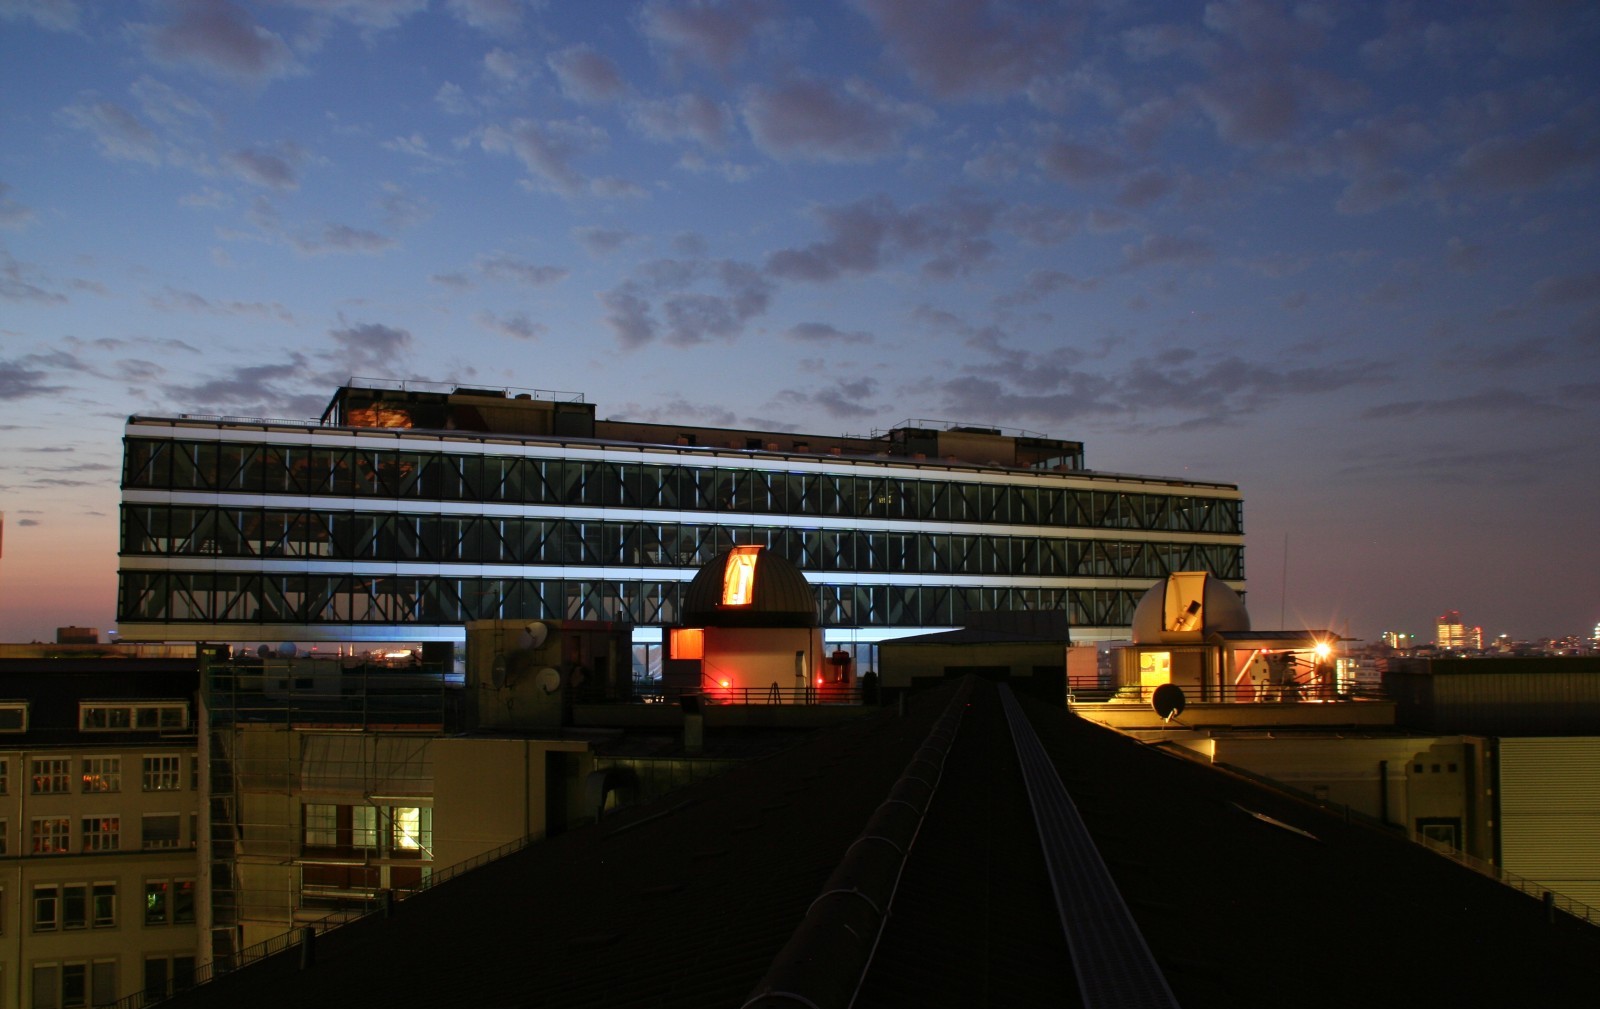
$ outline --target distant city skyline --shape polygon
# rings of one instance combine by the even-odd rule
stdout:
[[[1322,627],[1368,641],[1391,629],[1429,638],[1438,613],[1458,608],[1491,639],[1586,635],[1600,616],[1600,483],[1591,436],[1600,424],[1600,10],[1591,5],[1213,2],[1192,7],[930,0],[524,3],[513,0],[181,0],[136,5],[0,0],[0,511],[0,640],[47,639],[62,624],[114,628],[121,425],[134,412],[313,418],[349,376],[583,392],[605,417],[860,434],[919,417],[1028,429],[1084,442],[1090,469],[1236,483],[1244,493],[1248,603],[1255,626]]]

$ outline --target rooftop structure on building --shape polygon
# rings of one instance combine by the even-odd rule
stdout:
[[[319,422],[190,416],[133,416],[126,425],[118,615],[121,638],[150,640],[459,642],[473,620],[600,620],[633,626],[636,668],[657,669],[662,629],[683,621],[688,584],[703,564],[737,546],[762,546],[804,573],[827,648],[848,650],[862,670],[873,667],[875,641],[959,627],[988,611],[1062,612],[1078,642],[1126,638],[1138,599],[1151,582],[1174,571],[1202,571],[1244,590],[1242,497],[1231,483],[1091,472],[1079,442],[998,428],[916,421],[868,436],[838,436],[598,419],[593,404],[577,395],[355,382],[338,390]]]

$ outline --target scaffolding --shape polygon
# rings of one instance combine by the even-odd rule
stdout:
[[[216,970],[229,970],[244,949],[298,927],[326,928],[365,912],[390,889],[414,889],[431,871],[432,741],[458,725],[459,695],[443,673],[418,668],[396,669],[325,659],[227,662],[206,654],[201,663],[201,782],[209,823],[201,835],[203,939]]]

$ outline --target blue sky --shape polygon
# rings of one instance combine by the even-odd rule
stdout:
[[[1600,8],[1581,3],[1011,3],[941,0],[529,3],[510,0],[281,0],[271,3],[0,0],[0,507],[7,515],[0,575],[0,640],[47,638],[59,624],[113,627],[120,426],[135,411],[312,418],[350,375],[583,392],[603,416],[863,434],[913,418],[985,423],[1083,440],[1091,469],[1236,482],[1244,491],[1250,605],[1256,626],[1328,626],[1365,639],[1394,628],[1428,638],[1442,609],[1514,638],[1580,633],[1600,622],[1600,221]]]

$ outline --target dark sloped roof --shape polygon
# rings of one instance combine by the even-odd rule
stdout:
[[[822,732],[797,747],[490,864],[399,905],[393,917],[369,919],[319,937],[315,966],[301,971],[292,952],[176,997],[169,1006],[391,1006],[398,1004],[487,1007],[739,1006],[746,1003],[866,824],[919,753],[938,715],[952,705],[953,686],[912,698],[904,718],[890,712]],[[1540,903],[1409,842],[1204,765],[1147,746],[1044,703],[1023,698],[1024,710],[1181,1006],[1200,1007],[1519,1004],[1534,995],[1584,1005],[1600,987],[1600,930],[1562,915],[1548,923]],[[960,716],[856,1006],[1072,1006],[1080,999],[997,686],[972,680]]]

